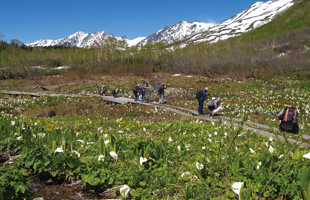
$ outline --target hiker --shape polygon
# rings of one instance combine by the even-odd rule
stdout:
[[[223,107],[219,106],[221,98],[212,97],[212,98],[208,103],[209,114],[210,116],[215,115],[216,115],[223,109],[221,108]]]
[[[113,97],[117,97],[119,92],[119,89],[117,87],[116,89],[112,91],[112,93]]]
[[[287,105],[278,115],[278,119],[280,120],[279,129],[282,133],[282,131],[290,132],[296,134],[299,132],[298,121],[297,116],[298,118],[298,113],[297,109],[289,105]]]
[[[203,111],[203,107],[204,101],[207,97],[208,94],[209,96],[208,89],[207,87],[203,89],[196,93],[196,99],[197,99],[199,104],[198,109],[198,114],[206,114]]]
[[[101,96],[106,95],[107,90],[106,89],[105,85],[101,85],[103,86],[99,89],[99,95]]]
[[[150,89],[150,85],[148,81],[145,83],[145,90],[144,99],[142,100],[146,100],[147,104],[150,100],[150,93],[151,93]]]
[[[144,101],[147,89],[147,84],[145,82],[144,80],[141,86],[142,91],[141,92],[141,101]]]
[[[138,95],[139,85],[137,85],[132,88],[132,89],[135,99],[136,102],[138,99]]]
[[[141,101],[142,98],[143,88],[142,84],[138,84],[138,96],[139,96],[138,100]]]
[[[166,103],[164,99],[164,90],[166,89],[166,85],[163,83],[161,83],[158,90],[159,95],[160,95],[159,99],[159,103],[162,104]]]

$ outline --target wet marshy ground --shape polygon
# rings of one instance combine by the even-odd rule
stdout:
[[[78,200],[76,199],[83,200],[88,200],[93,199],[91,200],[100,199],[115,199],[116,197],[114,190],[110,190],[109,192],[105,192],[97,195],[89,191],[85,190],[83,186],[81,181],[77,181],[73,183],[69,184],[64,183],[59,185],[60,184],[56,184],[50,180],[45,181],[41,181],[38,177],[34,176],[33,181],[29,187],[34,193],[31,197],[31,199],[39,198],[40,197],[44,198],[44,200]]]

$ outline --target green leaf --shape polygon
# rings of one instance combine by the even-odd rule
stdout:
[[[91,178],[93,179],[88,179],[88,183],[93,186],[95,186],[99,184],[100,184],[100,179],[98,178]]]
[[[133,191],[130,191],[130,194],[134,197],[139,197],[140,195],[140,193],[135,190],[131,190]]]
[[[108,184],[112,184],[114,181],[115,180],[111,177],[110,176]]]
[[[97,157],[93,156],[88,156],[84,157],[80,157],[80,161],[83,162],[89,162],[95,159]]]
[[[52,171],[51,174],[54,178],[55,177],[58,175],[59,171],[60,170],[55,170],[57,171]]]
[[[16,192],[20,191],[21,193],[25,193],[25,192],[27,188],[25,185],[22,184],[18,186],[16,190]]]
[[[143,181],[142,181],[140,182],[139,183],[140,186],[145,186],[147,184]]]

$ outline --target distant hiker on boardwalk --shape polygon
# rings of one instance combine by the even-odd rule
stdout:
[[[150,93],[151,93],[150,89],[150,85],[148,81],[147,80],[145,84],[145,88],[144,101],[145,99],[147,103],[148,102],[150,101]]]
[[[160,85],[158,91],[159,95],[160,95],[159,99],[159,103],[162,104],[166,103],[164,98],[164,94],[166,87],[167,86],[163,83],[161,84]]]
[[[299,130],[298,123],[298,113],[297,109],[291,106],[287,105],[278,115],[278,119],[280,120],[279,128],[281,132],[283,131],[290,132],[296,134],[298,134]]]
[[[198,114],[206,114],[203,111],[203,107],[204,101],[207,97],[208,94],[209,96],[208,92],[208,88],[207,87],[203,89],[196,93],[196,99],[197,99],[199,104],[198,109]]]
[[[215,115],[216,115],[223,109],[221,108],[223,107],[219,106],[221,98],[212,97],[211,101],[210,99],[208,103],[209,114],[210,116]]]
[[[135,99],[135,101],[137,101],[139,97],[138,94],[139,89],[139,85],[135,85],[132,89]]]
[[[105,85],[101,85],[103,86],[99,89],[99,95],[103,96],[104,94],[105,96],[107,91]]]
[[[112,91],[112,93],[113,97],[117,97],[119,92],[119,89],[118,88]]]
[[[147,86],[145,81],[144,80],[141,86],[140,85],[141,95],[141,99],[139,100],[144,101],[147,89]]]

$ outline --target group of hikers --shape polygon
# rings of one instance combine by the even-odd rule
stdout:
[[[296,108],[289,105],[287,105],[278,115],[278,119],[280,120],[279,129],[282,133],[282,131],[290,132],[296,134],[300,133],[299,132],[298,121],[298,112]],[[207,105],[209,110],[209,116],[218,115],[222,108],[220,105],[221,98],[217,97],[213,97],[209,100]],[[206,87],[196,93],[196,98],[198,101],[198,113],[204,115],[203,108],[205,99],[207,99],[208,95],[210,95],[208,92],[209,89]]]
[[[142,83],[135,85],[132,89],[132,91],[134,96],[134,100],[137,101],[142,101],[142,102],[146,100],[147,102],[149,101],[149,97],[147,97],[147,93],[149,90],[150,85],[149,82],[147,82],[143,81]],[[162,83],[158,85],[157,91],[159,95],[159,103],[162,104],[166,103],[165,97],[164,92],[165,94],[166,85],[163,83]],[[104,84],[99,90],[99,95],[105,95],[107,94],[107,90]],[[119,93],[119,89],[117,88],[113,90],[112,91],[112,95],[113,97],[117,97]]]
[[[291,106],[287,105],[278,115],[278,119],[280,120],[279,129],[281,132],[284,131],[293,133],[297,135],[299,131],[298,122],[298,113],[297,109]],[[210,88],[206,87],[196,93],[196,98],[198,101],[198,114],[204,115],[209,114],[207,115],[214,116],[219,115],[220,111],[223,109],[220,105],[221,99],[220,97],[212,97],[208,102],[207,106],[209,111],[206,113],[203,112],[204,105],[204,101],[210,96],[209,89]],[[145,101],[147,92],[149,88],[149,83],[144,81],[140,84],[135,85],[132,89],[134,96],[134,101]],[[162,104],[166,103],[164,92],[167,87],[163,82],[157,87],[157,91],[159,95],[159,103]],[[99,89],[99,95],[107,95],[107,90],[104,85]],[[117,97],[119,93],[119,89],[117,88],[112,91],[113,97]],[[149,100],[147,98],[147,103]]]

